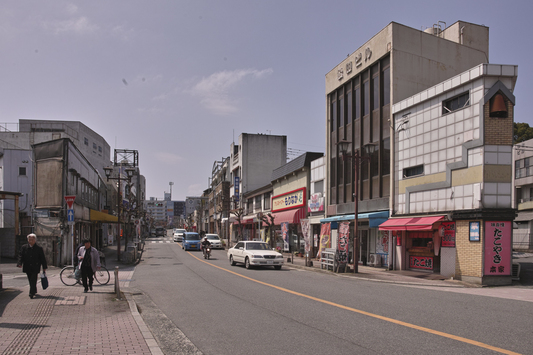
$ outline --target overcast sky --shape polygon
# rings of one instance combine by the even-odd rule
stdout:
[[[101,0],[81,1],[3,0],[0,10],[0,123],[16,123],[20,118],[81,121],[106,139],[112,149],[138,149],[141,173],[146,177],[148,197],[162,198],[172,181],[172,200],[184,200],[186,196],[198,196],[206,189],[214,162],[230,155],[230,145],[242,132],[286,135],[289,148],[298,151],[325,151],[325,74],[392,21],[417,29],[425,29],[442,20],[448,25],[460,20],[490,27],[490,63],[519,65],[516,95],[515,121],[533,124],[533,117],[526,108],[532,100],[532,29],[533,1],[348,1],[284,0],[256,1]]]

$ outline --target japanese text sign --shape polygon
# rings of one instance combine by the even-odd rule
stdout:
[[[301,207],[305,206],[306,191],[305,187],[300,189],[284,194],[273,197],[272,202],[272,211],[279,211]]]
[[[484,234],[485,238],[484,255],[484,275],[511,275],[512,252],[511,245],[512,222],[508,221],[502,221],[498,222],[488,221],[485,224]]]
[[[442,222],[440,227],[441,231],[441,235],[442,239],[441,244],[442,247],[452,247],[452,248],[456,246],[455,243],[456,233],[455,222]]]

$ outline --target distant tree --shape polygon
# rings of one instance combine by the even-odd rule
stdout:
[[[524,123],[518,123],[514,122],[513,143],[515,144],[520,143],[533,138],[533,128],[528,125],[530,124]]]
[[[237,236],[237,241],[243,240],[242,239],[243,229],[242,218],[244,214],[244,209],[242,208],[237,208],[235,209],[230,211],[230,214],[233,214],[236,218],[238,223]]]
[[[270,213],[265,213],[267,214],[263,214],[260,216],[260,220],[267,225],[268,236],[269,238],[270,247],[273,248],[276,246],[275,239],[274,226],[274,222],[275,216],[274,216]]]

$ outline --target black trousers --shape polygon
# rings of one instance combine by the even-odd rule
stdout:
[[[87,267],[81,267],[81,276],[83,285],[86,291],[88,287],[92,287],[94,278],[94,273],[91,267]]]
[[[35,273],[31,272],[29,273],[27,273],[26,272],[30,287],[29,295],[35,295],[37,292],[37,281],[39,273]]]

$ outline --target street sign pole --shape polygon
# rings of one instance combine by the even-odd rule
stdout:
[[[73,204],[75,200],[76,196],[64,196],[65,200],[67,204],[68,209],[67,210],[67,221],[69,226],[70,224],[70,230],[72,246],[72,265],[74,266],[75,243],[74,238],[74,215]]]

